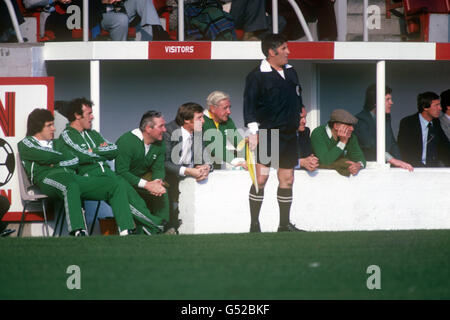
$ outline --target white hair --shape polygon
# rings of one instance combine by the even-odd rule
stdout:
[[[216,106],[220,101],[225,99],[230,100],[230,96],[226,93],[221,91],[213,91],[213,92],[209,94],[206,100],[206,105],[209,106],[211,105]]]

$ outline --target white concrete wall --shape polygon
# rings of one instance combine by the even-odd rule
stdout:
[[[318,170],[314,175],[302,170],[295,172],[294,198],[291,210],[291,222],[301,229],[309,231],[383,230],[420,229],[450,229],[450,199],[448,191],[450,187],[450,169],[416,169],[412,174],[404,169],[364,169],[357,176],[348,178],[340,175],[333,170]],[[197,234],[208,233],[231,233],[248,232],[250,221],[248,194],[251,183],[248,173],[243,171],[214,171],[205,183],[198,183],[190,177],[180,183],[180,218],[184,220],[179,233]],[[277,181],[276,172],[272,169],[265,191],[265,196],[260,215],[261,228],[263,232],[273,232],[277,230],[279,219],[279,211],[276,199]]]

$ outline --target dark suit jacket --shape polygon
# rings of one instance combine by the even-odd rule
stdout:
[[[299,131],[297,133],[297,138],[298,154],[298,158],[305,158],[309,156],[313,153],[312,151],[310,135],[310,129],[307,126],[303,132]]]
[[[175,147],[179,147],[179,152],[178,156],[181,157],[182,147],[182,138],[181,131],[176,135],[179,138],[175,141],[171,140],[173,134],[176,130],[180,130],[182,129],[174,120],[166,125],[166,131],[163,136],[166,147],[165,167],[166,171],[166,179],[170,186],[169,191],[169,196],[173,195],[174,197],[178,197],[178,182],[185,178],[181,176],[180,177],[179,172],[182,165],[172,162],[172,151]],[[201,148],[201,152],[202,156],[205,146],[203,140],[201,144],[197,144],[197,142],[194,137],[193,145],[191,150],[196,154],[196,149]],[[198,159],[194,157],[191,165],[194,165],[207,163],[211,163],[210,159]]]
[[[419,118],[419,113],[417,113],[406,117],[401,120],[398,137],[398,143],[403,160],[409,163],[415,167],[428,167],[431,165],[423,165],[422,160],[421,162],[423,149],[422,136],[422,131]],[[437,133],[436,138],[438,141],[437,147],[439,166],[450,166],[450,143],[440,125],[439,119],[434,119],[432,121]]]
[[[371,115],[370,111],[363,110],[356,115],[358,122],[355,127],[355,131],[354,132],[358,138],[358,142],[362,150],[367,161],[376,161],[376,121]],[[401,156],[399,148],[394,136],[391,124],[391,115],[386,113],[385,136],[385,141],[386,151],[390,154],[397,159],[401,159]]]

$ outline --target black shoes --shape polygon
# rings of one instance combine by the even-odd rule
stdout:
[[[290,223],[286,224],[288,225],[283,226],[279,226],[278,228],[278,232],[305,232],[305,230],[303,230],[296,228],[294,224]]]
[[[0,237],[6,237],[10,235],[16,231],[17,230],[10,229],[6,229],[1,232],[0,233]]]
[[[255,223],[251,223],[250,228],[250,233],[257,233],[261,232],[260,226],[259,222]]]

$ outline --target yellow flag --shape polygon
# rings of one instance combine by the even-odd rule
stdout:
[[[254,154],[254,151],[251,151],[249,145],[248,140],[246,143],[246,160],[249,174],[253,184],[255,187],[257,193],[259,192],[257,183],[256,178],[256,165],[255,160],[256,158]]]

